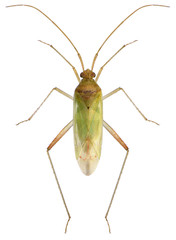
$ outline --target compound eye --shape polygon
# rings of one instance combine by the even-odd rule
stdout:
[[[80,77],[85,78],[89,78],[87,79],[91,78],[94,78],[96,75],[94,72],[88,69],[84,71],[80,74]]]

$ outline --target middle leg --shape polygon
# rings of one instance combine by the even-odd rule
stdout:
[[[134,103],[130,97],[128,95],[123,88],[120,87],[116,89],[109,93],[104,96],[103,95],[103,100],[111,96],[121,90],[123,91],[123,92],[133,105],[136,109],[141,115],[145,120],[156,124],[159,125],[157,122],[147,119],[145,116]]]
[[[60,93],[69,98],[72,100],[73,100],[73,97],[60,89],[56,87],[54,88],[53,88],[47,96],[39,106],[29,118],[18,123],[15,125],[18,125],[24,122],[30,121],[37,112],[45,102],[54,90],[55,90]]]

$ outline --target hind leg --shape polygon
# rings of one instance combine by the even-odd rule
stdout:
[[[107,218],[108,216],[109,211],[111,207],[115,194],[120,181],[121,176],[126,162],[127,156],[128,158],[129,148],[127,146],[115,131],[104,121],[103,120],[103,125],[110,134],[117,140],[126,151],[126,154],[122,165],[121,170],[116,183],[111,199],[109,204],[108,209],[106,213],[105,218],[107,222],[109,229],[109,233],[111,233],[110,225]]]
[[[64,196],[62,192],[61,187],[59,183],[58,178],[51,159],[49,152],[52,148],[65,134],[72,126],[73,124],[73,120],[69,122],[61,131],[51,143],[48,147],[47,150],[48,157],[54,174],[57,184],[58,187],[64,204],[66,210],[68,215],[68,218],[65,229],[65,234],[67,231],[67,227],[69,222],[71,218],[68,208],[66,204],[66,202],[64,198]]]

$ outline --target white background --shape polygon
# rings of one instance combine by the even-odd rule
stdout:
[[[175,121],[176,83],[175,64],[176,59],[175,34],[176,10],[175,1],[152,1],[142,0],[104,1],[88,0],[60,1],[56,0],[44,1],[1,1],[0,12],[0,105],[1,112],[0,123],[0,144],[1,148],[0,165],[0,239],[5,240],[16,239],[20,240],[57,239],[117,239],[121,240],[134,239],[163,239],[176,240],[175,224],[176,220],[176,198],[175,194],[176,184],[176,165],[175,142],[176,128]],[[125,17],[138,7],[150,3],[168,4],[172,8],[165,8],[153,7],[142,9],[121,26],[105,45],[100,53],[95,66],[95,72],[124,44],[136,39],[140,41],[127,47],[112,60],[104,69],[98,83],[101,87],[104,95],[118,87],[123,87],[147,118],[159,122],[160,126],[145,121],[135,109],[121,91],[104,102],[104,118],[117,132],[129,147],[130,151],[118,190],[108,217],[111,225],[112,234],[108,234],[108,228],[104,218],[126,151],[104,130],[101,160],[94,174],[88,177],[83,175],[78,166],[74,156],[73,133],[71,129],[56,146],[50,151],[72,219],[69,224],[67,235],[64,232],[67,216],[62,200],[59,194],[46,152],[47,146],[59,132],[72,118],[72,101],[56,92],[49,99],[31,121],[18,126],[14,124],[29,117],[53,87],[57,87],[72,95],[77,84],[77,80],[70,66],[50,48],[38,42],[39,39],[52,44],[81,72],[81,67],[75,51],[65,37],[42,15],[33,9],[23,7],[6,9],[5,6],[13,3],[28,3],[41,9],[59,25],[71,39],[81,54],[86,68],[90,68],[93,57],[97,50],[108,35]]]

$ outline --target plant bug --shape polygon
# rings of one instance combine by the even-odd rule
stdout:
[[[103,69],[119,52],[127,46],[138,41],[136,40],[123,45],[111,58],[109,58],[101,68],[96,76],[93,71],[96,60],[100,51],[106,42],[117,29],[129,18],[140,9],[151,6],[164,7],[169,7],[169,6],[153,4],[141,6],[125,18],[109,35],[102,44],[95,55],[90,69],[85,70],[82,58],[77,49],[68,36],[61,30],[59,26],[40,10],[33,6],[25,4],[19,4],[17,5],[11,5],[6,7],[24,6],[32,8],[40,12],[58,28],[71,44],[77,53],[83,70],[79,77],[77,70],[55,47],[43,41],[39,40],[42,43],[50,47],[62,57],[72,68],[79,83],[74,92],[74,97],[56,87],[51,90],[50,92],[40,105],[28,119],[20,122],[17,125],[31,120],[36,113],[48,98],[54,90],[73,100],[73,119],[64,127],[50,144],[47,149],[47,153],[59,190],[68,215],[68,218],[65,229],[65,234],[67,231],[67,227],[71,217],[63,194],[50,155],[50,151],[72,126],[74,130],[74,136],[75,154],[80,168],[85,175],[91,175],[96,168],[100,158],[102,141],[102,131],[103,127],[115,138],[126,151],[126,154],[114,189],[105,217],[109,229],[109,233],[111,232],[109,223],[107,218],[124,168],[129,152],[129,148],[116,132],[103,120],[103,100],[122,90],[123,92],[136,109],[146,121],[152,122],[158,125],[158,123],[147,119],[134,103],[125,91],[125,90],[120,87],[102,97],[102,93],[101,89],[97,83]]]

